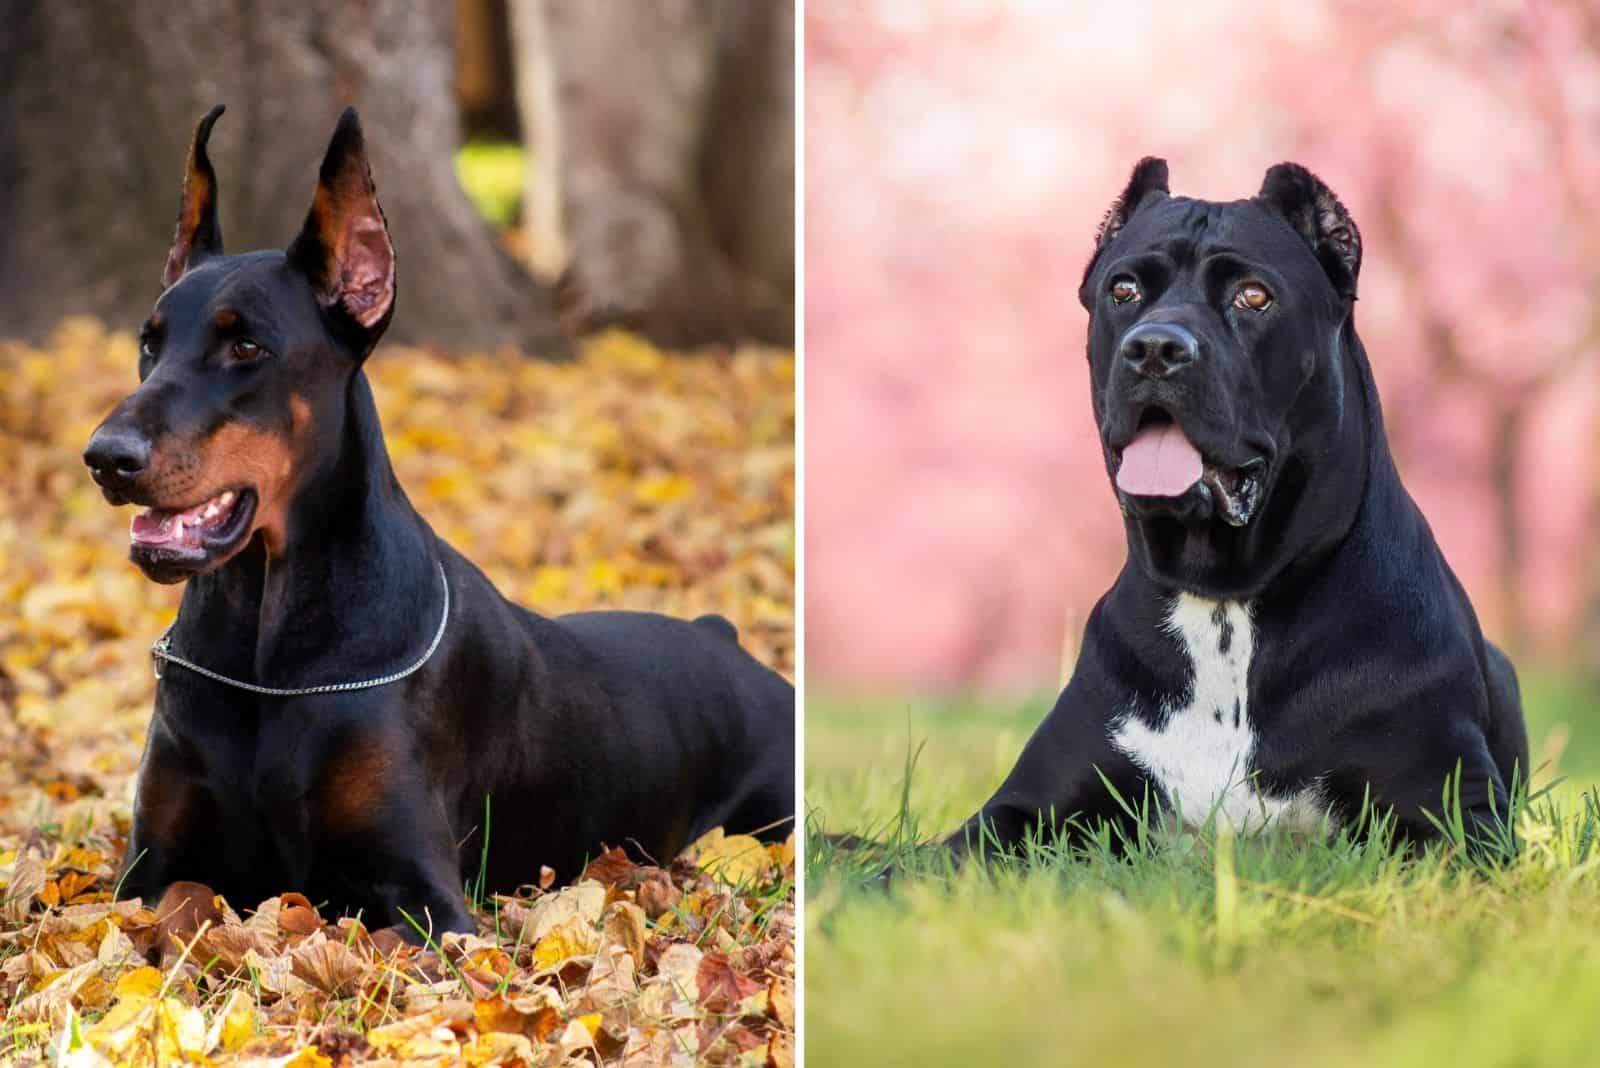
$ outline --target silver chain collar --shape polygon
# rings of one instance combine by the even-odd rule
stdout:
[[[153,672],[158,681],[163,676],[163,663],[173,663],[218,682],[243,690],[263,695],[288,697],[352,691],[383,686],[406,678],[424,666],[438,648],[445,634],[450,612],[450,591],[442,562],[438,564],[444,600],[442,617],[431,642],[420,658],[407,668],[378,678],[362,681],[330,684],[301,688],[273,688],[233,679],[187,660],[170,651],[171,634],[177,623],[176,619],[151,648]]]

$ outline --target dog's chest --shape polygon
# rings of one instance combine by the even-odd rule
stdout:
[[[1243,832],[1281,824],[1310,830],[1322,826],[1325,810],[1314,784],[1287,797],[1262,794],[1252,773],[1258,738],[1250,716],[1248,682],[1256,635],[1248,604],[1181,594],[1172,602],[1166,624],[1192,669],[1188,692],[1160,699],[1136,698],[1157,713],[1155,728],[1131,708],[1112,723],[1113,743],[1155,779],[1187,824],[1201,825],[1214,811],[1217,819]]]

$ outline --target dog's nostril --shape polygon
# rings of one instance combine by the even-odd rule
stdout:
[[[1126,335],[1120,348],[1120,354],[1138,373],[1152,377],[1163,377],[1199,358],[1199,341],[1189,330],[1175,324],[1162,323],[1138,325]]]
[[[104,477],[130,478],[139,474],[148,466],[150,455],[150,445],[142,436],[130,433],[100,430],[93,435],[83,455],[84,460],[97,478]]]

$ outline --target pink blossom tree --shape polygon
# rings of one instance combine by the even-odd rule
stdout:
[[[1151,0],[1079,10],[1022,3],[812,3],[806,11],[807,649],[814,680],[851,685],[1035,687],[1052,679],[1089,609],[1122,562],[1121,531],[1087,404],[1084,315],[1074,295],[1097,221],[1138,157],[1168,157],[1175,191],[1217,199],[1252,195],[1267,165],[1292,157],[1336,188],[1363,228],[1366,250],[1357,320],[1374,362],[1401,471],[1479,607],[1489,633],[1528,653],[1555,655],[1600,647],[1600,425],[1595,418],[1600,305],[1600,15],[1583,0],[1461,9],[1445,2],[1266,6],[1211,0],[1176,7]]]

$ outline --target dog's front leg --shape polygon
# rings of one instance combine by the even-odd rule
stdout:
[[[1349,770],[1331,777],[1343,783],[1347,797],[1368,797],[1379,812],[1391,807],[1400,838],[1421,843],[1441,838],[1440,826],[1449,835],[1462,834],[1466,848],[1476,856],[1503,857],[1516,851],[1510,794],[1480,729],[1467,721],[1440,719],[1427,730],[1396,737],[1394,730],[1364,732],[1348,751]],[[1391,723],[1401,718],[1402,713],[1391,713],[1377,721]]]
[[[158,718],[152,724],[136,781],[129,843],[116,886],[116,896],[123,900],[138,898],[153,909],[169,885],[180,880],[203,882],[210,886],[231,885],[238,839],[251,833],[249,827],[223,835],[226,822],[214,795],[209,791],[200,766],[191,758]]]
[[[945,843],[958,859],[1017,853],[1034,834],[1053,844],[1062,834],[1079,838],[1098,822],[1109,821],[1125,835],[1132,834],[1133,818],[1123,803],[1136,810],[1147,799],[1147,780],[1141,770],[1113,745],[1103,710],[1111,705],[1095,698],[1094,687],[1076,675],[1025,747],[1015,766],[994,796]]]
[[[386,923],[409,942],[416,944],[437,943],[442,934],[449,931],[470,932],[476,929],[466,904],[457,869],[427,863],[423,858],[388,858],[382,877],[371,888]],[[382,922],[375,922],[370,925],[376,929]]]
[[[369,930],[390,927],[413,945],[436,941],[446,931],[469,932],[475,927],[467,907],[459,864],[449,830],[436,808],[403,808],[392,809],[392,823],[354,837],[346,836],[324,847],[330,852],[347,905],[355,905]]]

